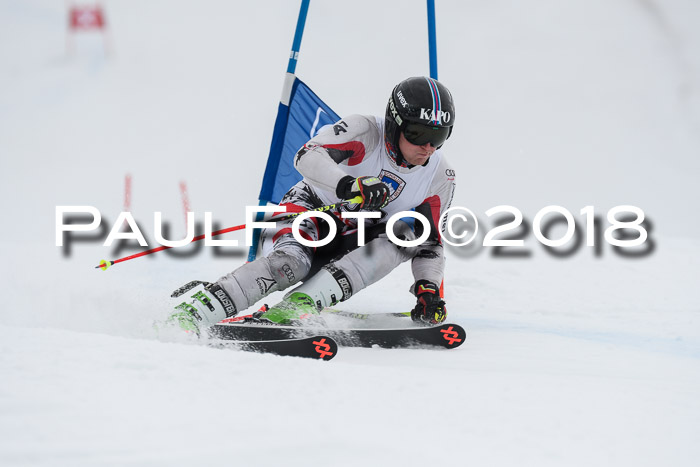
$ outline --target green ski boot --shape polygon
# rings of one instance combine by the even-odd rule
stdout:
[[[281,325],[296,325],[303,324],[303,321],[320,319],[320,314],[313,300],[309,295],[299,292],[293,292],[281,302],[271,307],[259,317]]]
[[[180,311],[172,314],[165,320],[164,324],[173,328],[179,328],[186,333],[200,336],[200,330],[195,317],[191,311]]]
[[[324,324],[323,319],[319,312],[326,307],[332,306],[342,300],[348,299],[352,294],[350,284],[344,273],[331,264],[325,267],[290,293],[286,294],[282,302],[270,308],[259,316],[260,319],[266,319],[271,322],[284,325]]]
[[[180,300],[185,300],[175,306],[169,317],[160,324],[156,324],[157,332],[161,327],[164,333],[167,329],[184,331],[185,334],[194,335],[198,337],[207,329],[223,319],[237,315],[237,311],[230,297],[217,283],[213,284],[201,281],[191,281],[173,292],[171,297]]]

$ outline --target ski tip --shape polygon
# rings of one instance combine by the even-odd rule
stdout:
[[[94,268],[98,269],[98,268],[104,271],[108,268],[113,264],[111,261],[101,260],[99,265]]]
[[[442,324],[439,331],[443,340],[441,343],[447,348],[454,348],[458,347],[464,343],[466,336],[466,332],[462,326],[455,324]]]
[[[239,349],[252,352],[292,357],[299,357],[317,360],[331,360],[337,355],[338,349],[338,345],[335,340],[327,336],[317,335],[317,336],[297,338],[287,338],[267,340],[248,340],[226,339],[220,340],[215,344],[208,344],[211,346]]]
[[[338,346],[336,342],[331,338],[327,336],[317,336],[313,338],[312,343],[315,347],[316,358],[323,360],[329,360],[333,359],[336,355],[338,350]]]

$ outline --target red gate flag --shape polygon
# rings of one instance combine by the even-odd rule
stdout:
[[[72,6],[69,11],[70,28],[74,30],[80,30],[103,29],[105,25],[105,17],[101,5],[94,5],[90,6]]]

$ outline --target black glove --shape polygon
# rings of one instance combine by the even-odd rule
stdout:
[[[444,300],[441,299],[438,286],[431,282],[426,280],[420,280],[416,282],[414,292],[417,298],[417,303],[415,307],[411,312],[411,318],[415,321],[427,324],[438,324],[444,322],[447,314]]]
[[[383,208],[388,202],[390,191],[389,187],[377,177],[369,176],[365,176],[354,178],[348,175],[342,178],[338,184],[336,191],[337,196],[342,199],[348,200],[358,196],[362,198],[361,208],[370,209],[370,210]]]

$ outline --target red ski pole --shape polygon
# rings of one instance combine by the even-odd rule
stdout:
[[[362,203],[361,195],[357,197],[341,202],[307,210],[298,212],[289,213],[276,218],[274,216],[266,221],[281,221],[290,219],[304,213],[309,212],[329,211],[349,204],[358,204]],[[105,270],[113,265],[168,249],[173,248],[168,246],[162,246],[118,259],[109,261],[105,260],[101,260],[99,265],[94,268]],[[211,233],[212,237],[239,230],[244,229],[246,224],[239,225],[219,230]],[[207,235],[200,235],[193,238],[192,243],[203,240]]]

